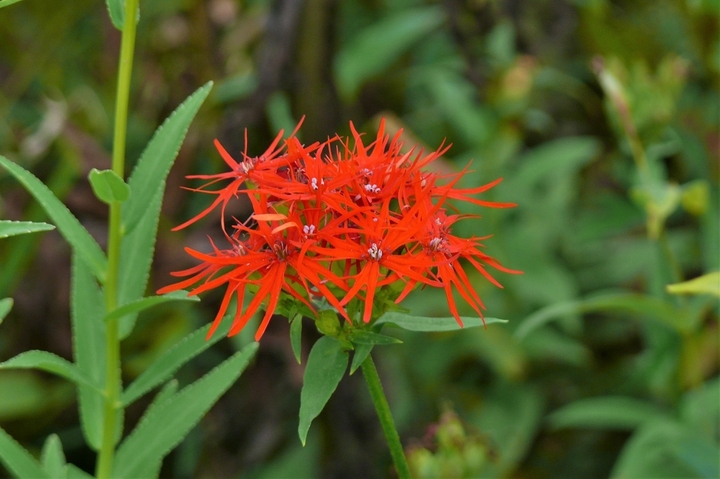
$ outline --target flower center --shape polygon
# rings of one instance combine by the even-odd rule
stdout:
[[[371,258],[377,261],[379,261],[382,257],[383,253],[376,243],[372,243],[370,247],[367,251]]]

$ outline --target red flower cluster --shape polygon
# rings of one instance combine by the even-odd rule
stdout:
[[[383,120],[374,141],[366,146],[351,122],[353,141],[336,137],[304,147],[294,135],[282,142],[279,134],[265,154],[251,158],[244,152],[242,161],[237,161],[216,141],[216,147],[231,171],[215,175],[201,175],[192,177],[211,181],[196,191],[217,195],[210,207],[177,229],[187,226],[221,205],[223,213],[228,202],[240,194],[247,195],[254,209],[252,226],[237,221],[232,232],[226,234],[231,247],[205,254],[186,247],[189,254],[202,262],[198,266],[172,274],[186,279],[161,289],[159,294],[194,286],[191,296],[223,285],[227,289],[209,334],[215,332],[234,294],[239,304],[229,335],[239,332],[267,298],[266,314],[256,334],[256,341],[262,336],[282,294],[288,295],[315,311],[314,298],[322,297],[351,323],[346,307],[354,298],[364,303],[362,320],[367,323],[372,319],[374,297],[378,288],[394,284],[399,292],[394,299],[398,303],[418,285],[444,288],[451,314],[462,324],[454,298],[454,290],[482,317],[483,303],[473,287],[461,261],[465,261],[498,287],[503,287],[486,271],[486,266],[515,274],[481,251],[480,238],[462,238],[452,235],[451,226],[463,216],[448,213],[444,203],[452,199],[489,207],[511,207],[515,204],[483,201],[472,197],[495,186],[501,179],[479,187],[464,189],[454,187],[463,172],[451,176],[441,185],[439,176],[423,169],[448,149],[443,147],[429,154],[402,152],[398,134],[391,140],[385,133]],[[220,190],[207,190],[208,186],[224,179],[231,182]],[[247,288],[255,293],[249,305],[243,306]]]

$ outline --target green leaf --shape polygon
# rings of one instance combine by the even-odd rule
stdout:
[[[202,418],[217,400],[236,380],[248,365],[258,348],[258,343],[251,343],[203,377],[179,392],[164,400],[156,407],[150,408],[141,419],[137,427],[122,443],[117,452],[112,477],[129,478],[145,476],[145,472],[154,470],[162,460]]]
[[[102,320],[104,313],[104,300],[103,295],[85,263],[79,259],[77,254],[73,254],[72,269],[71,304],[71,314],[75,362],[82,375],[95,384],[105,384],[106,351],[105,324]],[[81,424],[87,443],[96,450],[100,448],[102,431],[103,395],[90,387],[78,384],[78,393]]]
[[[579,400],[564,406],[549,415],[548,420],[550,427],[554,429],[574,428],[627,429],[631,430],[649,421],[657,420],[669,416],[666,412],[652,404],[645,401],[623,396],[608,396],[604,397],[594,397]]]
[[[19,2],[23,0],[0,0],[0,8],[6,7]]]
[[[128,181],[131,192],[131,196],[123,206],[123,224],[125,232],[121,249],[121,260],[119,276],[118,304],[124,305],[142,298],[146,289],[156,241],[157,228],[167,176],[191,122],[212,87],[211,81],[187,98],[157,130],[143,152]],[[134,326],[136,314],[130,314],[120,320],[120,338],[128,337]]]
[[[301,363],[302,337],[302,315],[297,313],[292,320],[290,326],[290,330],[291,346],[295,357],[299,365]]]
[[[679,283],[671,284],[666,287],[667,291],[672,294],[711,294],[720,297],[720,272],[712,272],[691,280],[686,281]]]
[[[47,223],[38,222],[20,221],[0,220],[0,238],[6,238],[12,236],[42,231],[47,231],[55,229],[55,226]]]
[[[673,421],[655,421],[646,424],[636,431],[626,444],[616,462],[610,477],[617,479],[625,478],[629,479],[643,477],[658,479],[691,478],[705,478],[712,479],[720,477],[720,464],[717,459],[720,455],[720,448],[715,444],[698,435],[695,431]]]
[[[426,37],[445,21],[445,13],[439,5],[414,9],[405,9],[400,13],[387,16],[362,31],[355,37],[351,39],[337,55],[334,70],[338,90],[345,99],[352,99],[365,82],[386,70],[416,43]]]
[[[638,294],[626,293],[600,293],[590,297],[576,301],[563,302],[550,305],[537,311],[526,318],[517,329],[514,334],[516,338],[520,340],[539,327],[565,315],[584,313],[595,311],[621,311],[642,317],[657,320],[681,332],[690,331],[694,326],[696,319],[694,315],[688,311],[681,310],[658,298]]]
[[[690,425],[710,439],[715,439],[720,433],[718,429],[720,422],[720,391],[720,377],[716,376],[714,379],[707,381],[697,388],[687,392],[682,399],[679,408],[682,420],[685,424]]]
[[[61,441],[56,434],[51,434],[47,439],[43,447],[41,455],[41,463],[48,476],[54,479],[63,479],[67,478],[67,468],[65,456],[63,452]]]
[[[62,377],[79,385],[83,385],[95,389],[99,392],[103,389],[99,384],[95,384],[90,378],[85,376],[76,365],[56,355],[46,351],[32,350],[20,354],[6,361],[0,363],[0,369],[37,369],[52,373]]]
[[[110,18],[112,23],[117,29],[122,31],[124,26],[124,8],[125,0],[107,0],[107,7]]]
[[[355,348],[349,374],[351,375],[361,366],[363,362],[371,352],[373,348],[374,344],[357,344]]]
[[[87,264],[93,273],[100,281],[104,282],[107,266],[107,260],[102,250],[95,240],[73,215],[63,203],[55,197],[48,187],[32,174],[4,157],[0,155],[0,165],[13,175],[39,203],[53,221],[62,235],[74,250]]]
[[[0,460],[11,473],[17,477],[22,478],[51,478],[49,476],[34,457],[10,436],[0,427]]]
[[[130,314],[135,314],[157,305],[172,301],[188,301],[199,302],[199,298],[195,296],[188,296],[187,292],[180,290],[164,295],[146,297],[126,304],[114,310],[106,315],[104,319],[106,322],[112,320],[117,319]]]
[[[208,82],[187,98],[165,121],[157,130],[141,155],[128,181],[132,195],[123,208],[123,225],[128,233],[134,229],[143,216],[154,215],[155,211],[149,211],[148,205],[153,203],[154,198],[164,191],[166,178],[175,159],[191,123],[203,102],[207,97],[214,83]]]
[[[166,351],[147,369],[121,393],[121,402],[125,407],[167,379],[184,364],[201,353],[226,336],[232,323],[231,321],[223,321],[218,329],[210,339],[206,339],[211,325],[204,326],[184,338]]]
[[[10,311],[12,309],[13,303],[14,303],[12,298],[2,298],[4,299],[0,299],[0,325],[4,319]]]
[[[485,318],[484,321],[480,318],[474,317],[461,317],[464,326],[459,325],[454,317],[444,317],[440,318],[430,317],[413,316],[398,312],[388,312],[379,318],[373,325],[390,324],[409,331],[426,332],[454,331],[466,328],[482,326],[497,323],[507,323],[507,320],[492,318]]]
[[[72,464],[67,464],[67,479],[94,479],[94,477],[76,466]]]
[[[372,331],[360,330],[354,330],[350,332],[349,337],[350,341],[356,344],[375,345],[379,345],[402,344],[402,341],[396,338],[389,336],[371,332]]]
[[[94,168],[90,172],[88,178],[93,191],[96,197],[103,202],[107,204],[116,203],[123,203],[128,199],[130,192],[128,185],[112,170],[98,170]]]
[[[340,342],[330,336],[323,336],[314,345],[309,355],[305,371],[301,395],[298,432],[302,445],[306,443],[307,434],[313,419],[319,415],[344,375],[348,364],[348,353],[343,350]]]

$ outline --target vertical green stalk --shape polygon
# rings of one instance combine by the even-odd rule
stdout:
[[[136,35],[136,22],[139,0],[126,0],[124,15],[125,21],[123,26],[116,99],[112,164],[112,169],[120,178],[124,178],[125,151],[129,98],[133,58]],[[118,327],[118,319],[106,322],[106,339],[107,361],[102,441],[96,468],[96,476],[101,479],[110,478],[112,470],[115,450],[115,439],[118,433],[115,428],[118,419],[119,399],[121,386],[120,367],[120,349]],[[117,308],[119,260],[122,237],[121,212],[121,204],[113,202],[110,206],[110,214],[108,240],[108,268],[104,291],[105,295],[105,311],[109,312]]]
[[[386,437],[391,454],[394,463],[400,479],[411,479],[409,467],[403,451],[402,445],[389,408],[377,370],[369,354],[361,365],[364,376],[384,433]]]

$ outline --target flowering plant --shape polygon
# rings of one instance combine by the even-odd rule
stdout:
[[[201,264],[173,274],[183,279],[158,291],[164,294],[191,287],[190,296],[225,286],[224,298],[208,333],[209,339],[223,320],[233,297],[238,301],[229,334],[239,333],[266,300],[265,313],[254,338],[260,340],[275,312],[282,312],[294,321],[294,344],[297,360],[301,316],[314,317],[318,329],[327,336],[317,342],[308,360],[301,404],[299,433],[303,444],[311,421],[322,409],[347,369],[348,350],[355,350],[351,373],[361,364],[400,476],[408,478],[408,468],[369,352],[374,345],[397,342],[379,333],[383,321],[404,325],[409,329],[418,329],[418,320],[432,320],[424,330],[447,329],[449,319],[458,327],[464,326],[454,298],[455,291],[478,315],[473,325],[484,323],[483,305],[463,265],[463,260],[497,287],[503,287],[489,274],[487,267],[509,273],[517,273],[481,251],[483,238],[462,238],[452,234],[452,226],[459,220],[473,216],[453,213],[450,199],[487,207],[502,208],[516,205],[474,198],[499,183],[501,179],[473,188],[455,187],[465,171],[445,177],[425,169],[449,149],[442,146],[431,153],[404,151],[399,132],[390,139],[382,119],[376,138],[367,146],[351,122],[352,139],[334,138],[304,146],[294,134],[282,141],[282,131],[263,154],[254,158],[243,152],[241,161],[232,157],[219,142],[214,143],[231,171],[212,175],[190,176],[208,182],[194,191],[216,196],[208,208],[175,229],[186,227],[220,206],[222,228],[229,246],[223,249],[211,242],[211,253],[185,248]],[[452,317],[438,320],[388,315],[416,286],[443,288]],[[234,218],[230,229],[226,228],[225,211],[229,201],[245,194],[254,211],[245,222]],[[245,308],[245,294],[254,293],[251,302]],[[230,182],[218,190],[213,186],[222,181]],[[345,327],[340,327],[339,316],[345,320]]]

